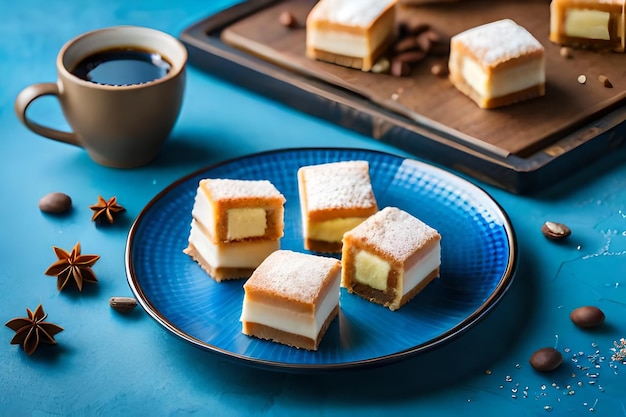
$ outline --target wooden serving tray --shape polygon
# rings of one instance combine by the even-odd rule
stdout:
[[[525,193],[540,189],[623,144],[626,133],[626,54],[575,50],[571,59],[562,57],[558,46],[549,41],[549,2],[542,0],[466,0],[461,2],[413,6],[399,5],[398,19],[425,23],[449,36],[478,25],[503,18],[511,18],[531,32],[545,46],[547,83],[545,96],[498,109],[484,110],[454,88],[447,78],[430,74],[431,64],[443,58],[433,56],[416,65],[409,76],[401,77],[360,71],[310,59],[305,56],[305,19],[315,0],[262,0],[242,3],[187,28],[180,37],[190,50],[190,63],[301,110],[399,147],[414,154],[514,192]],[[288,10],[300,24],[294,29],[279,24],[278,16]],[[599,75],[606,75],[614,87],[607,88],[597,80]],[[583,73],[588,81],[581,85],[576,79]]]

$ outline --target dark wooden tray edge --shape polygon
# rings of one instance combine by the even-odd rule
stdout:
[[[190,63],[202,70],[296,109],[397,147],[418,157],[452,169],[487,183],[514,193],[529,194],[542,190],[581,168],[626,145],[626,107],[617,108],[603,118],[583,127],[559,140],[547,148],[525,158],[510,155],[503,157],[497,154],[471,148],[433,131],[429,130],[398,114],[380,108],[364,98],[339,88],[334,89],[334,95],[327,98],[315,93],[324,89],[328,97],[328,85],[316,79],[308,78],[231,47],[220,40],[220,30],[240,19],[277,2],[277,0],[260,0],[241,3],[200,21],[184,29],[179,37],[188,49]]]

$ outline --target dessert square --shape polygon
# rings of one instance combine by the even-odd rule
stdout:
[[[626,45],[626,0],[552,0],[550,7],[550,41],[562,45],[594,49],[612,49],[623,53]]]
[[[508,18],[472,28],[451,37],[451,48],[449,60],[449,78],[455,87],[474,101],[481,108],[495,108],[536,97],[545,95],[545,66],[544,49],[540,42],[525,29]]]
[[[299,169],[297,174],[303,231],[304,247],[309,250],[317,252],[334,253],[341,252],[343,234],[357,225],[378,210],[376,200],[372,189],[369,171],[369,163],[365,161],[344,161],[324,164],[306,166]]]
[[[285,198],[270,181],[260,180],[207,179],[202,179],[199,184],[192,213],[193,218],[203,226],[205,230],[215,243],[222,242],[229,242],[253,239],[263,239],[274,240],[283,236],[284,230],[284,206]]]
[[[242,330],[244,334],[307,350],[317,350],[326,330],[339,311],[339,303],[341,268],[341,262],[332,258],[283,250],[279,250],[268,256],[254,272],[244,285],[244,297],[241,316]]]
[[[386,207],[344,235],[342,255],[342,285],[351,293],[357,294],[369,301],[383,305],[393,311],[398,309],[405,304],[438,276],[441,260],[440,235],[436,230],[410,214],[395,207]]]
[[[342,0],[319,0],[307,16],[306,27],[306,53],[308,57],[362,70],[369,71],[379,57],[386,51],[393,39],[396,12],[395,8],[396,0],[362,0],[358,1]]]
[[[188,246],[182,251],[193,259],[216,281],[249,277],[257,266],[270,254],[280,248],[280,239],[284,233],[284,196],[268,181],[237,180],[227,179],[203,179],[199,183],[193,206],[191,228],[188,240]]]

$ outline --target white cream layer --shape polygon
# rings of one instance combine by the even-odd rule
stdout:
[[[318,302],[314,316],[296,313],[289,309],[273,306],[265,303],[248,300],[246,295],[244,298],[240,322],[249,322],[261,324],[279,330],[313,339],[317,339],[319,333],[328,317],[339,303],[340,285],[340,270],[334,278],[330,288],[324,299]]]
[[[194,218],[191,223],[191,229],[189,239],[189,243],[193,244],[196,249],[205,261],[215,268],[256,268],[270,254],[280,248],[280,244],[279,240],[266,240],[234,242],[218,245],[214,244],[210,238],[203,233],[197,221]]]
[[[365,251],[361,251],[356,257],[355,274],[355,280],[376,289],[383,291],[386,289],[388,273],[392,269],[388,262],[375,255]],[[439,243],[432,250],[410,268],[404,271],[400,279],[400,284],[402,287],[400,298],[414,288],[436,269],[440,266],[441,260],[441,249]]]
[[[345,232],[357,226],[366,219],[362,217],[351,217],[347,218],[340,218],[319,222],[309,222],[305,231],[305,236],[311,239],[329,242],[340,242],[342,239]]]
[[[545,62],[543,58],[531,61],[522,65],[515,66],[503,71],[498,71],[490,76],[485,72],[481,66],[472,59],[467,57],[459,57],[456,52],[452,52],[450,58],[451,62],[461,64],[458,70],[465,82],[483,98],[493,98],[503,96],[530,88],[537,85],[545,83]]]
[[[438,244],[418,262],[410,268],[404,272],[402,280],[403,284],[402,297],[419,284],[436,269],[441,265],[441,252],[440,245]]]
[[[366,37],[362,36],[357,36],[349,33],[336,31],[327,31],[311,30],[307,32],[307,45],[316,49],[321,50],[340,55],[352,57],[364,57],[369,55],[373,52]]]
[[[589,39],[610,40],[609,25],[610,13],[596,10],[582,9],[571,8],[567,10],[564,27],[564,31],[567,36]]]

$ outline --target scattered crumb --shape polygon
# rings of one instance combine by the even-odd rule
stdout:
[[[584,74],[580,74],[577,79],[578,83],[583,84],[585,84],[587,80],[587,78]]]
[[[441,63],[436,63],[431,66],[430,71],[433,75],[442,77],[448,75],[448,67],[445,65]]]
[[[568,47],[561,47],[560,50],[560,56],[564,58],[569,59],[573,58],[572,51],[572,49]]]
[[[602,83],[605,88],[612,88],[613,86],[611,82],[609,80],[605,75],[600,75],[598,78],[601,84]]]

